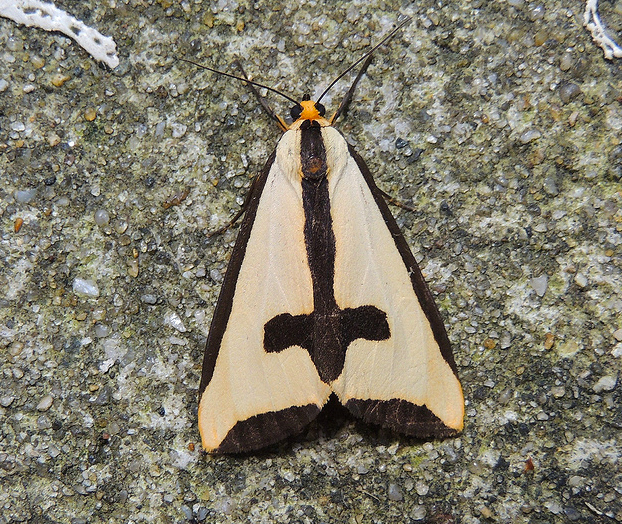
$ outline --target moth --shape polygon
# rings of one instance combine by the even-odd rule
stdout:
[[[206,344],[199,394],[198,421],[203,447],[208,453],[239,453],[259,449],[298,433],[315,418],[333,393],[355,417],[419,438],[446,437],[458,434],[463,426],[464,402],[450,343],[435,302],[415,260],[367,166],[333,124],[351,99],[354,88],[370,61],[372,53],[405,24],[406,20],[343,74],[365,60],[365,64],[336,113],[329,120],[320,101],[326,91],[314,103],[307,95],[299,102],[279,92],[294,104],[290,126],[272,113],[284,132],[263,170],[252,184],[245,208],[245,213],[216,307]],[[267,86],[191,62],[205,69],[245,81],[251,88]]]

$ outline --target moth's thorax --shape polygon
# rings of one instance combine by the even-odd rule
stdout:
[[[330,125],[323,125],[314,121],[304,121],[300,125],[285,132],[277,146],[275,162],[279,165],[279,171],[300,190],[300,183],[302,179],[318,181],[325,178],[332,184],[336,183],[338,176],[343,170],[349,158],[347,142],[338,130]]]

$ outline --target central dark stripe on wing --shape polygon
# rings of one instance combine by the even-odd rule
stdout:
[[[334,293],[335,239],[330,208],[327,173],[326,153],[320,125],[313,121],[305,121],[301,127],[302,196],[305,216],[304,235],[313,288],[314,311],[308,315],[292,315],[288,313],[277,315],[264,325],[264,347],[267,352],[280,352],[292,346],[300,346],[308,351],[322,381],[328,383],[338,378],[343,369],[347,348],[353,340],[360,338],[371,340],[385,340],[391,336],[385,312],[372,305],[367,305],[354,308],[340,309],[336,302]]]

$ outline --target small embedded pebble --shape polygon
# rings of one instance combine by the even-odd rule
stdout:
[[[439,454],[437,450],[432,447],[433,448],[429,449],[425,448],[427,452],[427,456],[429,460],[435,461],[439,456]]]
[[[537,222],[533,227],[533,231],[535,231],[539,233],[543,233],[548,231],[548,228],[546,223],[544,222]]]
[[[282,478],[289,482],[293,482],[296,478],[296,476],[294,472],[290,471],[286,471],[281,474]]]
[[[572,507],[565,507],[564,512],[569,521],[579,521],[581,518],[581,513],[574,508]]]
[[[143,294],[141,297],[141,301],[144,303],[149,304],[151,305],[156,304],[157,300],[156,296],[152,294]]]
[[[418,495],[423,496],[427,495],[429,491],[429,487],[426,483],[422,481],[418,481],[416,484],[415,489]]]
[[[561,57],[560,62],[560,69],[563,71],[567,71],[572,67],[573,59],[572,61],[572,56],[570,53],[566,53]]]
[[[501,336],[499,344],[501,349],[507,349],[511,346],[512,342],[512,338],[510,334],[509,333],[505,333]]]
[[[31,62],[33,66],[37,69],[41,69],[45,64],[45,60],[41,57],[36,55],[31,58]]]
[[[57,145],[61,142],[61,138],[55,133],[50,133],[47,137],[48,144],[52,147],[56,146]]]
[[[578,85],[571,82],[560,85],[559,94],[561,100],[564,104],[568,103],[575,98],[581,94],[581,90]]]
[[[137,259],[133,259],[129,262],[128,266],[128,270],[127,271],[129,276],[135,278],[138,276],[139,272],[139,266],[138,261]]]
[[[186,329],[181,319],[177,313],[171,311],[166,313],[164,319],[164,324],[169,326],[175,329],[180,332],[186,332]]]
[[[575,283],[580,287],[583,288],[587,286],[588,282],[588,280],[586,276],[582,273],[577,273],[574,278]]]
[[[580,487],[584,485],[585,483],[585,478],[581,476],[575,475],[574,475],[569,478],[567,482],[568,486],[575,488],[576,487]]]
[[[548,287],[548,275],[542,275],[542,276],[531,279],[530,284],[538,296],[541,297],[545,294]]]
[[[71,78],[71,77],[65,74],[59,73],[56,74],[52,76],[51,83],[56,87],[61,87],[65,82]]]
[[[522,505],[520,509],[523,514],[529,514],[533,511],[533,507],[531,505],[525,504],[526,505]]]
[[[103,338],[108,336],[110,333],[110,328],[104,324],[98,323],[95,326],[95,336],[99,338]]]
[[[545,335],[544,348],[548,350],[552,348],[555,342],[555,335],[549,332]]]
[[[192,510],[189,506],[185,505],[182,505],[181,507],[181,511],[182,511],[187,520],[191,521],[195,519],[193,519],[193,514]]]
[[[122,219],[117,219],[114,223],[114,227],[115,231],[119,234],[124,234],[128,227],[128,223],[126,220]]]
[[[411,512],[411,516],[414,520],[419,521],[425,519],[426,513],[426,509],[424,505],[416,505]]]
[[[543,18],[545,14],[545,8],[541,5],[537,5],[536,3],[536,5],[530,8],[530,19],[533,21],[539,20]]]
[[[596,393],[611,391],[616,387],[618,377],[616,373],[616,375],[609,375],[601,377],[598,381],[593,387],[593,391]]]
[[[551,394],[556,398],[562,398],[565,394],[565,388],[562,386],[558,386],[551,388]]]
[[[468,466],[469,471],[475,475],[483,475],[486,470],[486,469],[481,461],[477,460],[473,460]],[[420,491],[418,489],[417,491],[421,496],[422,494],[418,492]]]
[[[44,415],[43,415],[37,418],[37,428],[41,430],[45,429],[49,429],[52,425],[48,417]]]
[[[15,201],[19,203],[27,203],[31,201],[36,197],[37,191],[36,189],[31,189],[27,190],[15,190],[14,195]]]
[[[558,194],[559,192],[557,185],[555,181],[552,177],[547,177],[544,181],[543,188],[548,194],[554,196]]]
[[[15,397],[13,396],[4,396],[0,398],[0,406],[5,407],[5,408],[10,406],[13,402],[15,399]]]
[[[484,340],[483,344],[486,349],[493,349],[496,347],[497,343],[494,339],[490,338],[488,338]]]
[[[544,44],[547,40],[548,39],[548,35],[547,31],[543,30],[539,30],[534,36],[534,42],[536,46],[540,46]]]
[[[97,115],[95,108],[91,107],[90,107],[85,110],[85,112],[84,116],[87,121],[94,121]]]
[[[542,133],[537,129],[529,129],[522,134],[519,139],[521,143],[526,144],[532,141],[539,139],[542,135]]]
[[[509,389],[511,388],[506,388],[499,396],[498,400],[500,404],[506,404],[512,398],[513,394],[513,390]]]
[[[46,411],[51,407],[53,402],[53,398],[52,396],[48,394],[43,397],[35,408],[39,411]]]
[[[577,353],[582,347],[574,340],[569,340],[564,342],[557,345],[557,350],[559,354],[566,358],[570,357]]]
[[[214,504],[214,509],[219,512],[221,512],[226,515],[231,515],[237,507],[236,501],[229,497],[224,498],[220,499]]]
[[[25,130],[26,128],[23,122],[19,121],[15,121],[10,124],[10,129],[17,132],[21,132]]]
[[[94,217],[95,222],[99,227],[103,226],[108,225],[110,220],[110,216],[108,212],[104,209],[100,209],[95,212]]]
[[[180,138],[184,136],[187,130],[187,126],[183,124],[176,123],[172,123],[174,124],[171,124],[172,134],[173,138]]]
[[[401,501],[403,500],[403,496],[400,489],[399,488],[396,484],[392,483],[390,483],[387,492],[389,500],[396,501]]]
[[[9,84],[8,83],[5,79],[0,79],[0,92],[5,92],[8,87]]]
[[[75,278],[72,286],[73,292],[79,295],[83,295],[91,297],[99,297],[99,289],[97,285],[94,281],[80,278]]]

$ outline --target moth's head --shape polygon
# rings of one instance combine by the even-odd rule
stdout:
[[[317,120],[323,118],[325,114],[325,107],[320,103],[310,100],[310,96],[307,94],[303,96],[302,101],[291,109],[290,113],[294,123],[298,120]]]

